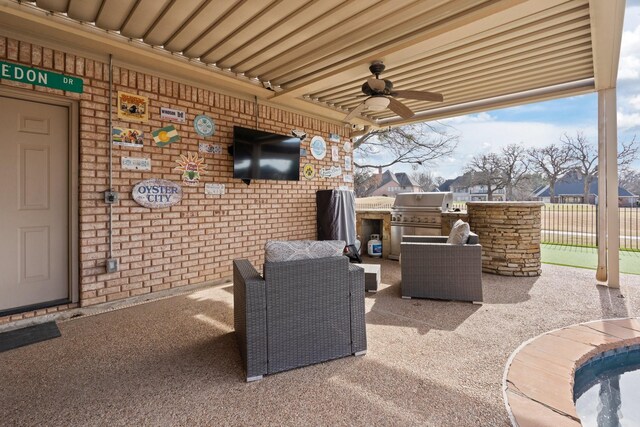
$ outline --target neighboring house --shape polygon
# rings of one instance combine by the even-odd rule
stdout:
[[[591,204],[597,204],[598,194],[598,177],[594,178],[590,185],[588,200],[584,201],[584,196],[583,181],[581,176],[573,171],[563,176],[555,185],[555,193],[553,203],[576,204],[580,204],[584,203]],[[618,192],[619,206],[624,207],[633,206],[637,206],[639,197],[631,193],[622,187],[618,187]],[[550,189],[548,184],[534,191],[533,195],[536,200],[551,203]]]
[[[487,187],[483,185],[479,185],[471,184],[471,176],[470,172],[452,179],[447,180],[437,188],[440,191],[449,191],[453,193],[453,201],[467,202],[468,201],[488,201]],[[505,201],[505,189],[500,189],[493,192],[493,201]]]
[[[395,197],[395,194],[409,192],[418,192],[422,191],[420,186],[407,174],[402,172],[396,173],[388,170],[383,173],[381,171],[377,174],[371,177],[370,180],[375,180],[375,182],[371,184],[370,188],[376,188],[368,196],[384,196]]]

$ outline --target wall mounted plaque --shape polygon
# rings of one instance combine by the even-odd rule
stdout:
[[[333,133],[329,133],[329,141],[334,142],[340,142],[340,136],[337,134]]]
[[[321,168],[319,171],[318,175],[323,178],[334,178],[340,176],[342,173],[342,168],[339,166],[332,166],[328,168]]]
[[[205,194],[208,195],[221,195],[225,194],[225,185],[223,184],[211,183],[206,183],[205,186]]]
[[[215,125],[213,120],[211,117],[204,115],[197,115],[194,120],[194,128],[197,133],[201,136],[206,137],[212,136],[215,132]]]
[[[148,98],[144,96],[118,91],[117,96],[117,101],[118,117],[122,119],[145,122],[148,122]]]
[[[160,179],[150,179],[139,182],[133,187],[132,194],[133,199],[140,205],[149,208],[167,208],[180,202],[182,198],[182,188],[177,184],[171,181]]]
[[[323,138],[319,136],[314,136],[310,142],[310,147],[311,153],[315,159],[322,160],[326,155],[326,144]]]
[[[305,164],[303,168],[303,175],[306,179],[310,180],[314,178],[316,174],[315,169],[312,164]]]
[[[160,107],[161,119],[163,119],[183,123],[186,121],[186,112],[181,110],[173,109],[165,107]]]
[[[150,171],[151,169],[151,158],[124,157],[124,155],[121,159],[121,166],[123,170],[129,170]]]

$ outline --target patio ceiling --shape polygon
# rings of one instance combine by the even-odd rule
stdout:
[[[339,121],[363,100],[360,86],[370,75],[368,67],[373,60],[383,60],[388,69],[381,77],[394,81],[394,89],[435,91],[444,94],[444,103],[402,99],[417,115],[406,121],[390,111],[365,111],[353,122],[382,126],[420,121],[582,93],[615,86],[625,0],[604,1],[594,0],[364,0],[352,1],[330,0],[50,0],[23,1],[5,0],[0,1],[0,22],[7,31],[27,33],[98,53],[112,53],[119,62],[149,67],[235,93],[254,96],[265,102]]]

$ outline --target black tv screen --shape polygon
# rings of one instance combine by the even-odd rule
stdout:
[[[234,166],[233,177],[248,180],[255,179],[278,180],[299,180],[300,158],[300,139],[295,137],[276,134],[242,127],[234,126],[233,152]]]

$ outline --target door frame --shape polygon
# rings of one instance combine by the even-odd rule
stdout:
[[[68,108],[68,186],[68,217],[67,221],[68,231],[68,267],[69,287],[68,292],[69,298],[68,302],[75,303],[79,302],[79,203],[78,199],[79,179],[79,101],[62,96],[42,93],[29,90],[0,86],[0,96],[25,101],[35,102]],[[29,306],[19,312],[29,311],[33,306]]]

